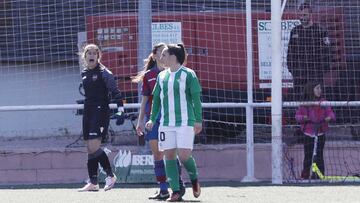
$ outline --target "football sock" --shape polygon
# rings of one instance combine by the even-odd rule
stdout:
[[[165,165],[163,160],[157,160],[159,161],[154,161],[154,169],[157,182],[158,181],[160,188],[161,191],[168,191],[168,185],[166,181],[166,178]]]
[[[98,160],[100,164],[103,168],[107,175],[107,176],[114,177],[114,175],[112,171],[111,165],[110,164],[109,159],[105,152],[100,148],[101,149],[99,149],[94,153]]]
[[[196,163],[193,157],[191,156],[184,162],[183,163],[183,164],[189,175],[191,180],[196,180],[198,176],[198,171],[196,165]]]
[[[95,158],[93,158],[89,155],[87,163],[87,167],[90,181],[91,183],[96,185],[98,182],[98,160]]]
[[[179,191],[179,174],[178,170],[177,161],[175,160],[166,160],[166,174],[168,178],[168,181],[173,192]]]

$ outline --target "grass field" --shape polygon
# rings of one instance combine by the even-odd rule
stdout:
[[[228,182],[224,183],[209,183],[203,184],[201,196],[197,199],[192,196],[192,190],[188,186],[183,202],[215,202],[213,203],[250,202],[278,203],[282,202],[286,203],[293,202],[342,202],[347,203],[356,202],[360,202],[360,198],[359,185],[302,185],[298,186],[290,185],[272,185],[267,183],[261,184],[247,184],[236,182]],[[102,191],[96,192],[79,193],[75,189],[81,185],[52,185],[30,186],[18,186],[12,187],[0,186],[0,203],[15,203],[19,202],[24,203],[91,203],[121,202],[125,203],[130,202],[160,202],[158,201],[149,200],[146,198],[157,190],[156,185],[142,185],[118,184],[113,190],[106,192]]]

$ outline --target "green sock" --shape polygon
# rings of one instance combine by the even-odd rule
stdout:
[[[177,162],[176,158],[175,160],[166,160],[166,168],[165,166],[166,172],[166,176],[167,174],[169,184],[173,192],[174,191],[179,191],[179,175],[177,163]]]
[[[196,163],[193,157],[191,155],[183,164],[187,171],[189,175],[191,180],[196,180],[198,176],[198,171],[196,165]]]

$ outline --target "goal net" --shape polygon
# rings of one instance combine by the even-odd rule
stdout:
[[[353,20],[360,16],[359,1],[342,1],[319,0],[315,1],[288,2],[282,19],[285,27],[291,22],[297,26],[283,32],[283,38],[288,42],[283,51],[284,65],[291,74],[292,88],[284,89],[283,101],[317,101],[316,105],[284,106],[283,111],[283,135],[284,145],[283,152],[284,180],[291,182],[311,182],[324,181],[328,182],[359,181],[360,161],[356,158],[359,154],[359,135],[358,131],[359,117],[358,94],[358,76],[359,54],[357,48],[359,44],[359,24]],[[316,86],[320,83],[323,99],[330,102],[325,105],[319,105],[319,99],[317,99]],[[325,120],[332,115],[333,119]]]
[[[79,93],[80,73],[81,67],[77,53],[85,43],[97,43],[103,51],[102,61],[114,74],[128,106],[139,103],[139,86],[130,81],[130,77],[135,75],[142,69],[144,56],[139,53],[151,53],[146,44],[167,43],[184,43],[188,53],[188,59],[186,66],[194,70],[199,78],[203,90],[202,94],[204,126],[203,136],[197,137],[195,142],[205,144],[245,144],[247,140],[246,133],[246,105],[253,111],[254,146],[265,146],[271,151],[271,77],[271,1],[259,0],[251,1],[252,12],[250,22],[246,17],[246,1],[230,0],[168,0],[151,0],[147,8],[140,7],[139,1],[133,0],[118,1],[112,0],[95,1],[67,0],[57,1],[31,0],[27,1],[15,0],[5,0],[0,3],[0,43],[2,48],[0,52],[0,81],[1,87],[0,108],[1,138],[10,139],[20,136],[28,138],[54,136],[72,136],[81,134],[81,116],[76,116],[76,107],[63,109],[64,105],[76,104],[76,100],[84,98]],[[359,76],[360,58],[359,45],[360,41],[359,30],[360,3],[356,0],[319,0],[307,1],[283,0],[282,27],[282,51],[283,72],[282,76],[283,108],[283,180],[300,181],[303,170],[304,153],[303,134],[299,136],[300,123],[294,118],[302,97],[303,87],[307,80],[314,80],[322,84],[323,95],[331,104],[336,120],[329,123],[323,153],[324,164],[317,164],[324,176],[323,180],[332,179],[328,176],[355,176],[360,168],[358,159],[360,134],[359,121]],[[315,31],[300,30],[291,35],[292,30],[303,23],[301,17],[310,17],[316,26]],[[151,18],[150,36],[140,32],[143,27],[138,20]],[[117,133],[133,133],[131,123],[127,123],[123,126],[112,125]],[[311,14],[302,13],[297,9],[301,3],[309,3]],[[318,41],[306,37],[299,40],[304,35],[318,37]],[[136,107],[132,106],[126,111],[135,111]],[[250,64],[247,58],[250,53],[252,57]],[[295,40],[290,49],[290,39]],[[43,106],[54,105],[50,109]],[[140,45],[139,40],[146,40]],[[289,50],[294,54],[289,57]],[[310,164],[314,162],[311,155]]]
[[[131,83],[130,78],[142,69],[144,56],[139,56],[139,52],[147,46],[138,43],[141,38],[140,31],[139,18],[148,18],[146,10],[139,10],[140,3],[134,0],[124,1],[9,1],[1,3],[2,27],[1,32],[3,49],[0,53],[2,65],[1,70],[6,96],[0,99],[0,105],[7,111],[2,113],[4,126],[0,130],[3,137],[22,136],[47,136],[80,134],[81,118],[74,116],[75,110],[20,111],[13,108],[10,112],[8,106],[51,105],[73,104],[82,97],[77,90],[81,80],[79,59],[76,53],[85,43],[97,43],[103,51],[102,63],[113,72],[128,104],[139,103],[139,89],[137,84]],[[188,53],[187,67],[194,69],[200,80],[203,90],[202,102],[207,103],[246,103],[247,94],[246,71],[246,33],[245,2],[235,1],[151,1],[151,38],[146,39],[153,45],[160,42],[171,43],[184,43]],[[215,144],[245,142],[245,107],[216,108],[216,104],[213,108],[204,109],[204,136],[197,138],[196,142]],[[259,17],[263,16],[269,19],[268,13],[264,10],[268,5],[259,4],[255,10]],[[259,89],[256,82],[257,99],[261,100],[269,95],[269,89]],[[266,120],[264,109],[261,116],[255,119]],[[152,50],[146,49],[148,55]],[[21,122],[21,127],[16,123]]]

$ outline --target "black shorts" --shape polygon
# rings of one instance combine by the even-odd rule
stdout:
[[[84,140],[95,139],[99,138],[104,139],[106,138],[108,130],[110,119],[110,110],[108,106],[87,106],[84,108],[83,119],[83,134]]]

